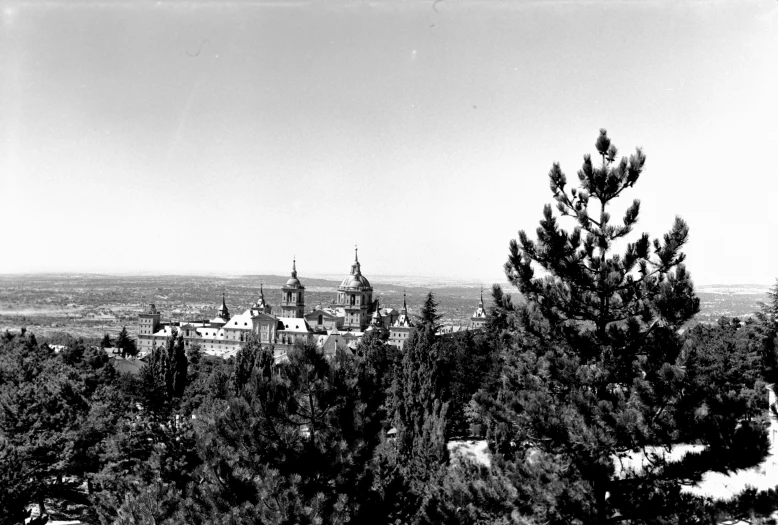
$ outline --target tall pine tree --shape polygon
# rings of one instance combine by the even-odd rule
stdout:
[[[566,176],[556,162],[549,172],[550,188],[557,206],[545,205],[535,241],[521,230],[518,241],[512,240],[505,269],[508,280],[518,288],[527,304],[515,307],[516,328],[506,359],[502,388],[492,401],[492,438],[498,453],[528,471],[524,478],[538,486],[537,509],[545,521],[599,523],[675,515],[681,504],[679,473],[667,467],[658,451],[678,441],[678,410],[686,379],[679,328],[700,309],[681,249],[688,240],[689,226],[678,216],[664,238],[652,240],[646,232],[627,244],[626,240],[639,219],[640,200],[628,204],[621,221],[613,220],[610,211],[617,198],[635,186],[647,160],[640,148],[628,158],[617,159],[617,150],[603,129],[596,141],[598,164],[587,154],[578,173],[579,188],[569,188]],[[643,452],[653,459],[639,472],[617,471],[615,464],[633,452]],[[703,431],[688,437],[710,445]],[[563,219],[574,223],[571,231],[561,228]],[[511,328],[511,322],[502,322],[499,329]],[[622,253],[616,253],[617,246],[625,244]]]

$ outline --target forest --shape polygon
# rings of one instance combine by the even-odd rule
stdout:
[[[492,287],[485,329],[439,335],[440,316],[434,293],[428,293],[408,342],[398,350],[369,331],[356,348],[327,357],[313,345],[300,345],[280,364],[270,350],[251,338],[233,359],[214,359],[176,335],[155,350],[139,375],[118,374],[97,342],[71,337],[59,353],[25,328],[0,334],[0,524],[44,523],[49,519],[72,519],[91,524],[539,524],[712,524],[735,518],[767,523],[778,507],[778,492],[749,489],[730,500],[717,500],[684,491],[709,472],[735,473],[759,464],[769,456],[767,386],[778,381],[778,283],[748,319],[726,318],[688,328],[700,308],[683,250],[691,232],[682,218],[676,216],[669,231],[658,236],[635,232],[641,204],[635,197],[620,217],[610,216],[615,199],[631,194],[647,162],[641,149],[621,158],[605,130],[600,130],[594,155],[586,155],[572,185],[557,163],[548,174],[553,203],[546,205],[534,236],[522,229],[509,243],[504,272],[515,290]],[[448,445],[458,439],[486,440],[489,462],[453,456]],[[676,462],[664,453],[679,445],[699,445]],[[641,468],[624,467],[624,460],[638,453],[647,459]]]

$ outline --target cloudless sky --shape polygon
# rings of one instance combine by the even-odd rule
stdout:
[[[556,160],[573,182],[584,153],[592,153],[599,128],[604,127],[625,156],[641,145],[648,158],[645,173],[619,206],[640,197],[643,211],[637,229],[660,237],[680,214],[691,227],[687,264],[697,284],[770,283],[778,276],[778,172],[778,1],[534,1],[444,0],[432,1],[98,2],[3,1],[0,22],[0,217],[4,232],[0,272],[288,273],[294,255],[300,275],[348,273],[357,243],[364,275],[422,275],[464,278],[486,283],[502,280],[508,242],[521,229],[535,231],[544,204],[551,201],[546,173]]]

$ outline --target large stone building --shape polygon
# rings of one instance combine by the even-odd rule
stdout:
[[[140,352],[151,352],[155,346],[163,346],[176,330],[183,338],[187,347],[198,343],[205,353],[227,357],[235,354],[248,339],[251,334],[255,334],[261,344],[274,347],[277,352],[282,352],[296,344],[313,342],[314,331],[304,317],[304,287],[297,278],[296,261],[294,261],[290,278],[281,289],[280,316],[271,315],[272,307],[265,301],[263,288],[261,285],[259,298],[249,308],[239,315],[231,316],[224,295],[216,317],[210,320],[196,320],[181,322],[161,322],[161,314],[152,303],[147,310],[139,315],[138,337],[138,347]]]
[[[262,284],[258,299],[243,313],[232,316],[229,311],[224,294],[214,319],[195,320],[180,322],[163,322],[157,309],[153,303],[139,316],[137,337],[139,352],[150,353],[154,347],[161,346],[177,331],[184,339],[187,347],[198,343],[205,353],[227,357],[236,353],[252,333],[258,338],[261,344],[273,347],[278,355],[299,343],[316,343],[324,347],[327,338],[333,335],[337,336],[326,348],[332,347],[335,339],[354,342],[361,336],[370,323],[373,311],[372,294],[373,290],[369,282],[361,273],[361,268],[355,251],[355,260],[351,267],[351,271],[338,288],[333,308],[323,309],[319,306],[313,312],[305,313],[305,288],[298,278],[294,259],[290,277],[281,288],[281,298],[277,316],[272,312],[272,308],[265,300]]]
[[[373,302],[373,288],[361,272],[358,254],[355,248],[355,258],[349,273],[337,288],[337,295],[330,308],[318,306],[305,314],[305,287],[298,278],[295,259],[290,277],[280,290],[281,296],[277,314],[273,314],[273,308],[266,302],[262,284],[257,299],[248,309],[237,315],[230,314],[224,293],[215,318],[177,322],[163,322],[157,309],[153,303],[139,316],[137,336],[139,352],[148,353],[158,346],[163,346],[175,331],[183,337],[187,348],[197,343],[205,353],[227,357],[234,355],[253,333],[262,345],[274,348],[276,354],[282,354],[298,343],[312,343],[329,350],[346,345],[353,347],[366,331],[373,331],[396,347],[401,348],[415,326],[408,313],[406,298],[404,293],[402,310],[398,311],[392,308],[379,308],[378,301]],[[471,328],[481,328],[486,320],[482,295],[471,321]]]

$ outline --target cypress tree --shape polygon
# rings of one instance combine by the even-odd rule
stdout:
[[[420,311],[420,319],[421,323],[431,325],[436,331],[439,327],[439,321],[442,316],[437,313],[438,304],[434,297],[434,296],[431,290],[425,299]]]

